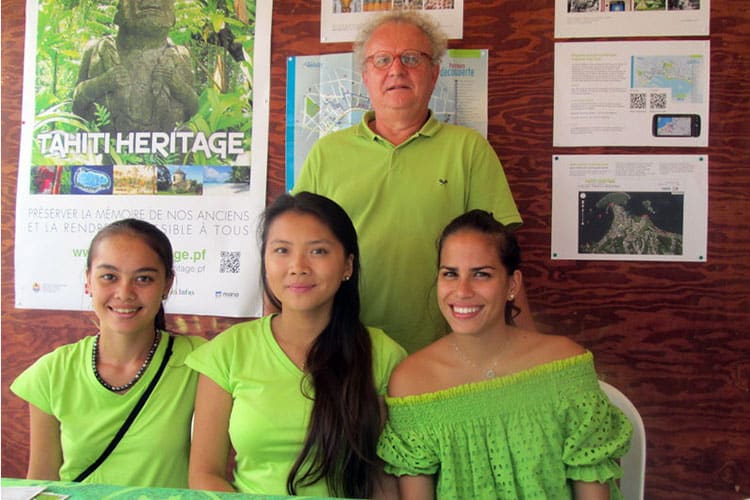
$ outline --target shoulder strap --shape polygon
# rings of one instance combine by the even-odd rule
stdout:
[[[171,355],[174,341],[174,336],[169,334],[169,339],[166,351],[161,363],[154,377],[126,419],[109,444],[98,458],[72,481],[76,482],[81,482],[102,464],[115,448],[125,434],[153,391],[164,370]]]

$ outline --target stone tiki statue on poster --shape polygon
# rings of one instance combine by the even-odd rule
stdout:
[[[154,132],[168,132],[194,115],[198,107],[198,97],[193,87],[193,73],[187,48],[174,44],[167,36],[175,21],[174,0],[120,0],[114,22],[119,27],[118,34],[90,41],[84,48],[78,79],[73,98],[73,112],[92,122],[96,117],[96,103],[104,107],[110,114],[110,124],[103,126],[104,131],[125,133],[133,131]]]

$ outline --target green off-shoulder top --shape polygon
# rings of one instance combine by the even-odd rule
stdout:
[[[510,375],[424,394],[399,398],[386,397],[389,417],[378,445],[378,454],[385,462],[385,472],[396,475],[435,475],[437,499],[573,499],[573,481],[610,483],[612,499],[623,498],[614,481],[622,475],[618,460],[629,448],[633,428],[622,412],[612,405],[599,386],[591,352],[552,362]]]

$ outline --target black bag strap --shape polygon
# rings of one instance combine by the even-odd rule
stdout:
[[[81,482],[100,466],[116,447],[131,425],[153,391],[163,372],[172,353],[172,349],[174,342],[174,336],[168,334],[169,339],[166,351],[161,363],[154,377],[126,419],[109,444],[98,458],[72,481],[77,482]]]

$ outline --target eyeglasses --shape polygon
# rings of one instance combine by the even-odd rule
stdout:
[[[365,62],[372,62],[374,67],[381,70],[390,68],[397,56],[403,66],[409,68],[416,68],[426,59],[432,61],[432,56],[424,52],[413,50],[406,50],[399,54],[395,54],[385,51],[376,52],[376,53],[365,58]]]

